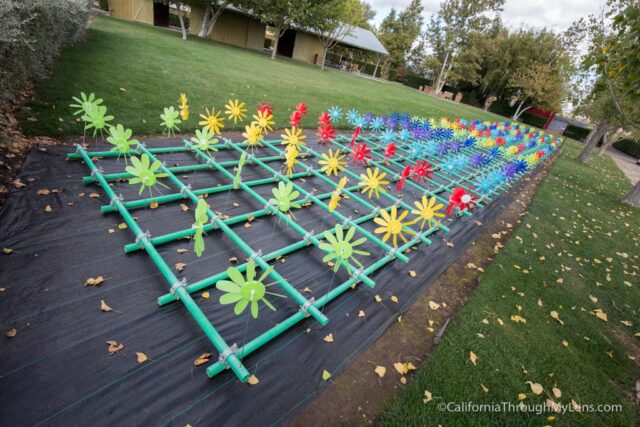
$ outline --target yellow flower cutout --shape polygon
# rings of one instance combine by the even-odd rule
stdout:
[[[341,161],[346,158],[346,154],[340,155],[340,151],[336,149],[334,153],[330,148],[327,153],[322,153],[322,160],[319,160],[318,164],[322,165],[321,171],[326,173],[327,176],[331,176],[332,172],[336,176],[338,176],[338,173],[346,169],[343,167],[347,164],[346,161]]]
[[[280,135],[283,139],[282,144],[287,145],[287,147],[293,146],[299,151],[302,147],[306,145],[304,141],[306,136],[302,134],[302,130],[293,126],[290,130],[285,128],[285,134]]]
[[[529,166],[533,166],[537,164],[539,160],[537,154],[530,154],[526,159],[526,161]]]
[[[443,203],[436,204],[436,198],[434,197],[428,198],[424,195],[420,201],[415,201],[414,203],[417,209],[411,211],[411,213],[417,216],[416,221],[422,220],[420,228],[422,229],[427,221],[431,227],[436,226],[440,222],[435,218],[441,218],[446,216],[443,213],[437,212],[443,208]]]
[[[491,148],[495,146],[496,144],[495,140],[491,138],[483,138],[481,141],[481,146],[484,148]]]
[[[414,222],[403,222],[404,218],[408,215],[409,211],[406,210],[398,216],[397,206],[393,205],[390,213],[385,209],[380,211],[381,216],[374,218],[374,222],[380,226],[373,231],[378,234],[385,233],[382,239],[385,243],[391,236],[393,239],[393,245],[397,247],[397,238],[400,237],[406,244],[407,240],[403,233],[404,232],[411,234],[416,234],[409,229],[404,228],[411,224]]]
[[[179,102],[180,116],[183,121],[184,121],[188,120],[189,116],[189,108],[187,102],[187,98],[185,93],[181,93],[178,102]]]
[[[366,169],[367,174],[360,174],[362,181],[358,184],[363,187],[361,191],[363,193],[368,192],[367,196],[370,198],[374,192],[377,198],[381,197],[380,196],[379,191],[386,192],[384,185],[388,185],[390,181],[384,180],[386,173],[380,173],[379,169],[375,168],[372,172],[371,167]]]
[[[254,123],[250,125],[245,126],[245,132],[241,134],[245,138],[245,142],[251,147],[262,146],[260,140],[264,137],[261,133],[261,129]]]
[[[273,116],[265,111],[258,111],[257,115],[252,116],[254,120],[252,123],[259,127],[261,131],[265,134],[272,130],[271,124],[272,126],[276,123],[272,120]]]
[[[244,108],[245,104],[244,102],[240,102],[236,99],[237,100],[229,100],[227,104],[225,105],[226,109],[225,114],[228,116],[229,120],[233,120],[234,124],[239,120],[242,121],[246,116],[247,110]]]
[[[299,153],[294,146],[289,146],[285,152],[285,163],[284,163],[287,169],[287,176],[291,176],[292,175],[294,166],[298,163],[297,157]]]
[[[336,188],[332,193],[331,198],[329,202],[328,207],[330,213],[334,211],[339,205],[339,202],[342,198],[342,191],[346,185],[348,181],[347,177],[342,177],[339,182]]]
[[[216,114],[214,106],[210,113],[207,107],[206,111],[206,115],[200,114],[200,117],[205,120],[199,122],[199,125],[203,126],[206,129],[212,130],[215,134],[220,134],[220,129],[224,128],[224,123],[223,125],[224,118],[220,117],[219,118],[220,112],[219,110]]]

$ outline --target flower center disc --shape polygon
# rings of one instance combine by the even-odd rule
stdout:
[[[343,242],[339,242],[334,246],[336,254],[342,259],[347,259],[351,257],[353,253],[353,249],[351,245],[349,243],[342,241]]]
[[[393,234],[398,234],[401,232],[402,228],[402,224],[397,220],[392,220],[388,222],[388,230]]]
[[[461,202],[465,204],[469,203],[471,200],[471,196],[467,194],[466,194],[461,197]]]
[[[153,173],[149,171],[144,171],[140,174],[141,182],[147,186],[151,186],[155,184],[155,177]]]
[[[255,281],[251,281],[245,283],[242,288],[241,293],[243,300],[248,301],[257,301],[263,298],[265,294],[266,290],[265,286],[261,282]]]
[[[369,186],[374,189],[378,187],[379,186],[379,182],[377,178],[373,177],[372,177],[369,182]]]

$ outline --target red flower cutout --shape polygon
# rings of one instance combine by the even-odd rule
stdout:
[[[330,122],[326,123],[322,123],[318,128],[317,134],[320,139],[320,144],[327,143],[331,143],[335,137],[336,131],[332,127]]]
[[[540,150],[536,152],[536,155],[538,159],[540,159],[545,156],[545,152],[544,150]]]
[[[386,146],[384,154],[384,157],[388,159],[394,156],[395,156],[396,148],[397,148],[395,143],[392,142]]]
[[[475,198],[471,194],[467,193],[465,189],[461,187],[456,187],[449,199],[449,204],[446,209],[445,213],[449,216],[454,208],[459,208],[461,211],[468,210],[471,208],[476,206]]]
[[[360,133],[360,131],[361,129],[359,125],[354,131],[351,141],[350,146],[352,149],[354,146],[354,144]]]
[[[319,123],[320,125],[329,124],[330,126],[331,122],[331,119],[328,113],[326,112],[322,112],[319,117]]]
[[[273,114],[273,110],[272,105],[259,103],[258,106],[260,107],[256,110],[259,112],[265,113],[263,112],[265,112],[272,116]]]
[[[412,167],[413,177],[411,178],[419,184],[422,180],[430,179],[433,174],[432,168],[434,167],[425,160],[423,161],[417,161],[415,166]]]
[[[302,113],[298,110],[294,110],[289,119],[290,119],[290,123],[292,127],[300,127],[300,123],[302,118],[304,114]]]
[[[525,144],[521,143],[517,145],[518,151],[519,152],[523,151],[526,147]]]
[[[365,144],[358,143],[351,153],[351,161],[360,166],[365,166],[370,159],[372,158],[370,154],[371,150],[367,148],[366,142]]]
[[[506,139],[502,137],[498,137],[495,142],[496,142],[497,145],[501,146],[505,144],[506,143]]]
[[[409,165],[404,168],[404,169],[401,174],[401,177],[397,184],[397,191],[401,191],[403,189],[406,179],[410,176],[411,170],[411,166]]]
[[[302,116],[306,115],[307,111],[307,106],[303,103],[299,103],[296,107],[296,111],[299,111],[302,115]]]

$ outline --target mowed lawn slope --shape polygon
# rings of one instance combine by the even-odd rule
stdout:
[[[188,96],[192,114],[188,122],[179,128],[183,131],[191,131],[198,127],[198,114],[213,106],[218,110],[231,98],[246,102],[252,114],[259,102],[270,102],[275,108],[276,125],[281,128],[288,126],[288,117],[299,101],[309,105],[309,113],[302,125],[315,128],[319,113],[333,104],[384,115],[394,111],[430,117],[450,116],[468,119],[501,120],[505,118],[475,108],[437,99],[397,83],[374,81],[331,70],[322,71],[316,66],[284,58],[272,61],[264,54],[191,37],[184,42],[178,33],[98,15],[92,26],[87,40],[65,51],[54,63],[50,77],[36,85],[34,99],[29,103],[35,122],[28,111],[20,116],[23,130],[32,135],[67,136],[82,133],[82,126],[72,116],[69,106],[72,97],[82,92],[94,92],[104,100],[115,121],[133,129],[135,134],[161,133],[160,117],[163,107],[176,105],[179,94],[184,91]],[[226,130],[234,127],[227,123]]]
[[[598,425],[631,426],[639,424],[637,396],[640,378],[640,211],[617,201],[631,186],[608,156],[594,157],[587,167],[573,160],[581,146],[569,140],[563,154],[539,188],[520,224],[510,224],[518,229],[481,278],[478,288],[448,328],[440,345],[412,379],[407,388],[382,417],[382,424],[392,426],[461,425],[592,426]],[[623,411],[606,413],[457,413],[440,411],[437,405],[449,402],[501,403],[540,405],[548,399],[566,405],[621,404]],[[531,383],[543,386],[542,394],[532,392]],[[424,404],[425,391],[429,391],[434,399]],[[471,352],[477,356],[474,366]]]

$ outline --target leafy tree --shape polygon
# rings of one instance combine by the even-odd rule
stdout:
[[[389,53],[385,59],[382,66],[382,77],[387,78],[391,67],[395,67],[404,66],[412,46],[420,34],[420,31],[423,21],[422,13],[423,7],[420,0],[413,0],[404,11],[398,13],[393,7],[387,16],[383,20],[378,31],[378,37],[381,42]]]
[[[432,70],[432,74],[435,78],[434,85],[434,93],[439,94],[452,75],[455,64],[465,65],[464,56],[465,52],[470,44],[471,35],[475,33],[481,33],[491,26],[496,26],[491,22],[498,18],[488,17],[487,12],[500,12],[505,0],[445,0],[440,6],[439,13],[432,17],[423,36],[434,52],[427,57],[426,66]],[[461,76],[470,70],[460,67],[457,74]]]

